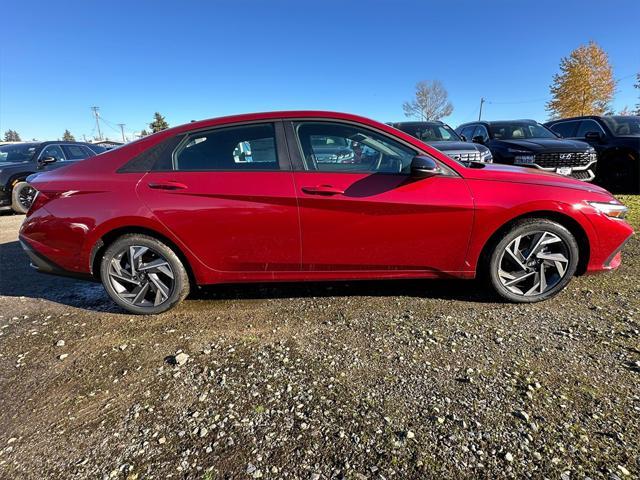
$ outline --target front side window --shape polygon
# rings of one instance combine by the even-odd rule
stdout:
[[[59,145],[49,145],[42,151],[39,158],[52,157],[56,159],[56,161],[64,161],[65,159],[63,152]]]
[[[617,136],[640,136],[640,116],[611,116],[607,117],[602,117],[604,122],[605,122],[613,134]]]
[[[398,142],[378,133],[352,125],[346,124],[323,122],[298,123],[296,130],[305,168],[310,171],[408,173],[410,169],[411,161],[417,152]]]
[[[567,122],[562,122],[555,124],[550,127],[551,130],[558,134],[562,137],[567,138],[575,137],[576,128],[578,122],[574,121],[565,121]]]
[[[62,148],[67,159],[70,160],[79,160],[84,159],[92,155],[88,152],[80,145],[63,145]]]
[[[483,142],[487,142],[489,139],[489,135],[487,129],[483,126],[485,125],[478,125],[473,133],[472,139],[477,137],[481,137]]]
[[[605,134],[602,128],[598,123],[593,120],[581,120],[576,136],[577,138],[581,138],[585,137],[587,133],[592,132],[596,132],[601,134]]]
[[[467,141],[471,141],[473,136],[474,131],[477,127],[474,125],[464,127],[461,131],[461,134],[464,135],[464,136]]]
[[[273,124],[262,124],[223,128],[190,134],[173,155],[173,169],[178,170],[188,171],[235,170],[280,170],[276,148],[275,129]]]

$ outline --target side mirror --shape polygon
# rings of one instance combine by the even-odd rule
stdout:
[[[590,131],[585,134],[585,138],[586,140],[597,141],[601,141],[602,139],[602,135],[600,132],[594,131]]]
[[[415,156],[411,163],[411,176],[414,178],[428,178],[440,174],[441,170],[435,160],[429,157],[425,156]]]
[[[484,137],[480,136],[475,136],[472,138],[472,142],[474,143],[483,144],[484,146]]]
[[[39,159],[39,163],[43,165],[50,164],[57,161],[58,160],[54,157],[52,156],[48,156]]]

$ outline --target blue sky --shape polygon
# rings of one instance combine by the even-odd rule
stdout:
[[[547,118],[544,106],[552,76],[558,69],[559,59],[581,44],[595,39],[609,54],[619,85],[614,104],[616,110],[638,103],[638,90],[633,90],[634,76],[640,69],[640,42],[637,37],[640,20],[640,1],[620,0],[615,3],[583,0],[517,2],[509,1],[322,1],[234,1],[38,2],[23,0],[8,3],[3,9],[2,38],[0,45],[0,131],[15,129],[25,138],[51,139],[60,137],[66,127],[79,139],[96,134],[89,106],[97,105],[107,122],[102,128],[110,137],[119,138],[116,123],[125,123],[127,133],[145,129],[155,110],[164,114],[171,125],[233,113],[287,109],[324,109],[352,112],[387,122],[405,119],[401,104],[412,97],[415,84],[422,79],[440,79],[446,87],[455,110],[446,120],[453,126],[477,117],[480,96],[487,98],[484,118]]]

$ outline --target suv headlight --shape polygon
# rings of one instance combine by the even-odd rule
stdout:
[[[588,204],[600,212],[609,217],[619,219],[624,219],[628,211],[627,207],[619,203],[595,202],[588,201]]]
[[[493,160],[491,151],[487,149],[488,150],[482,151],[480,152],[481,156],[481,161],[487,163],[491,163],[492,161]]]

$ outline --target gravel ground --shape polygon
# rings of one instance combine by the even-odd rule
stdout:
[[[22,216],[0,216],[0,478],[299,478],[303,479],[508,478],[638,478],[640,471],[640,240],[635,236],[625,250],[623,265],[617,273],[575,279],[561,296],[545,303],[523,306],[492,302],[475,282],[380,282],[295,285],[252,285],[211,288],[171,312],[153,317],[130,316],[111,304],[101,286],[34,273],[15,239]],[[640,229],[640,197],[622,198],[634,207],[630,221]]]

